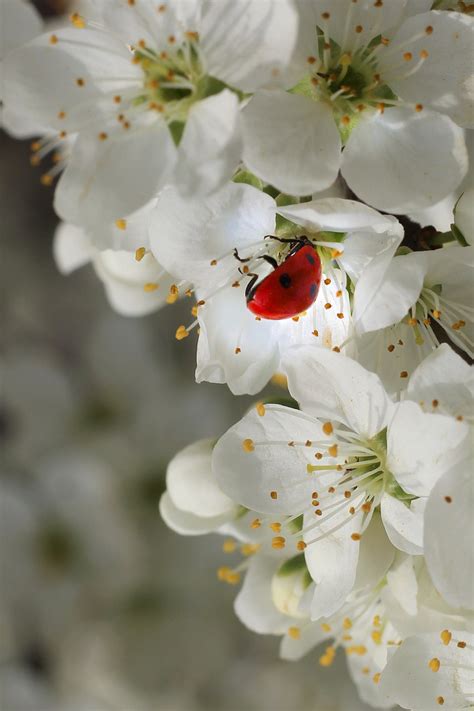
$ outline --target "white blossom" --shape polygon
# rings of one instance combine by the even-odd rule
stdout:
[[[291,92],[259,91],[244,110],[244,162],[253,172],[285,192],[300,195],[323,189],[334,180],[339,170],[352,190],[364,201],[386,211],[404,213],[434,205],[455,189],[467,172],[467,156],[462,128],[472,125],[472,104],[471,69],[469,57],[474,23],[471,17],[457,13],[427,12],[406,17],[407,3],[403,0],[383,2],[340,0],[312,0],[299,3],[300,31],[294,61],[300,68],[300,79]]]

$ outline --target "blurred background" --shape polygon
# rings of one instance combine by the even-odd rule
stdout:
[[[0,219],[2,239],[2,325],[0,431],[2,459],[0,474],[0,710],[10,711],[323,711],[364,709],[346,673],[343,658],[330,669],[320,669],[315,652],[296,665],[278,660],[278,639],[258,636],[243,628],[231,609],[237,590],[218,581],[216,571],[223,561],[222,537],[183,538],[168,530],[158,515],[158,500],[165,487],[166,464],[179,449],[201,437],[220,435],[243,414],[251,401],[233,397],[225,387],[194,383],[195,340],[175,341],[175,330],[188,316],[189,304],[178,303],[146,318],[128,319],[115,315],[106,301],[101,284],[89,266],[65,278],[55,268],[51,246],[57,221],[52,209],[52,190],[39,185],[39,172],[30,166],[29,142],[14,141],[0,131]],[[68,10],[65,0],[45,0],[35,3],[45,16]]]

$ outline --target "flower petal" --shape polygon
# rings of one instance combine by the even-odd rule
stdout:
[[[58,184],[55,195],[55,209],[62,218],[73,223],[90,226],[113,221],[137,210],[154,197],[169,175],[174,165],[176,150],[167,126],[161,120],[147,127],[120,134],[114,133],[102,142],[96,135],[81,135],[74,145],[70,160]]]
[[[125,85],[128,90],[135,79],[139,88],[143,76],[140,68],[131,63],[129,51],[125,44],[109,33],[86,29],[64,28],[54,33],[58,42],[50,43],[51,34],[44,34],[26,45],[11,52],[5,62],[5,93],[6,117],[10,110],[16,114],[28,114],[30,124],[36,125],[38,132],[48,129],[74,131],[81,126],[101,121],[105,115],[114,115],[113,104],[109,98],[102,107],[100,98],[114,87],[108,77],[122,77],[116,84],[118,93]],[[83,80],[79,86],[77,79]]]
[[[264,235],[272,233],[275,226],[275,202],[270,196],[248,185],[231,183],[217,193],[204,199],[184,199],[175,188],[168,187],[160,193],[150,226],[150,244],[155,257],[170,273],[205,289],[225,283],[230,274],[238,275],[237,268],[238,264],[234,258],[218,261],[226,255],[231,256],[234,248],[243,248],[260,242]]]
[[[359,540],[352,540],[352,534],[360,534],[363,515],[360,511],[351,517],[346,506],[343,510],[334,515],[327,521],[323,517],[317,528],[305,534],[304,539],[307,544],[305,551],[305,557],[307,566],[312,578],[316,584],[311,607],[311,618],[315,620],[333,615],[341,608],[354,585],[356,577],[360,546]],[[304,517],[304,526],[314,522],[314,517],[309,520],[309,515]],[[311,544],[310,542],[320,535],[321,539]]]
[[[461,13],[433,11],[417,15],[405,21],[393,38],[389,48],[383,48],[379,55],[379,67],[384,78],[393,91],[405,101],[424,104],[451,117],[460,126],[473,127],[474,103],[474,85],[472,77],[472,65],[469,54],[474,40],[474,23],[471,17]],[[405,71],[399,68],[407,44],[410,40],[409,48],[414,58]],[[428,56],[417,71],[410,74],[411,67],[423,51],[428,52]],[[428,34],[424,29],[428,27],[432,28]]]
[[[68,274],[88,263],[91,259],[95,251],[91,244],[90,238],[82,228],[66,223],[60,223],[55,232],[53,244],[53,253],[56,264],[59,270],[63,274]]]
[[[395,551],[387,535],[379,513],[375,512],[361,540],[359,551],[359,555],[356,578],[354,585],[354,590],[363,589],[371,589],[376,587],[384,577],[391,565],[395,555]]]
[[[283,192],[293,195],[303,195],[325,189],[333,183],[339,170],[341,145],[339,134],[330,108],[303,96],[275,91],[261,91],[254,96],[243,111],[242,115],[244,143],[243,159],[248,168],[265,181],[270,183]]]
[[[315,417],[326,419],[333,419],[346,425],[361,436],[370,438],[380,432],[387,424],[391,411],[391,403],[377,375],[369,372],[353,360],[325,349],[309,346],[296,346],[287,352],[283,360],[283,368],[288,377],[288,384],[291,395],[299,402],[302,409]]]
[[[247,93],[251,93],[265,86],[278,85],[290,86],[292,80],[287,75],[287,69],[296,40],[298,18],[292,4],[286,0],[275,2],[268,0],[260,0],[256,3],[252,0],[214,0],[207,4],[206,11],[203,15],[201,46],[207,65],[209,74]]]
[[[271,587],[273,578],[281,564],[281,560],[276,557],[257,555],[251,561],[242,587],[234,603],[234,610],[240,621],[249,629],[260,634],[273,634],[277,635],[286,632],[291,623],[291,618],[279,611],[273,603]]]
[[[210,518],[204,518],[188,512],[183,511],[175,506],[167,491],[161,497],[159,504],[159,508],[160,514],[167,526],[177,533],[183,535],[201,535],[217,531],[220,526],[224,524],[227,520],[225,516],[221,516]]]
[[[396,233],[401,239],[403,235],[403,228],[395,217],[388,215],[383,215],[368,206],[353,200],[348,200],[336,197],[330,197],[323,199],[318,199],[277,208],[278,213],[297,224],[314,231],[327,231],[352,234],[361,232],[365,233],[370,232],[381,234],[388,232]]]
[[[406,504],[385,492],[381,501],[381,513],[384,526],[390,540],[395,547],[404,552],[414,555],[423,555],[423,521],[424,507],[426,503],[426,499],[419,499],[414,501],[407,505]]]
[[[254,316],[247,308],[243,287],[235,288],[229,286],[216,293],[198,312],[199,322],[201,330],[198,343],[196,377],[197,382],[207,381],[217,383],[226,383],[234,394],[254,394],[260,391],[276,371],[280,361],[276,332],[277,327],[273,322],[264,319],[257,321]]]
[[[419,496],[427,496],[438,480],[455,462],[460,461],[466,456],[466,452],[468,428],[466,424],[445,416],[424,413],[417,403],[406,401],[398,404],[388,429],[387,442],[387,467],[392,473],[399,484],[406,492]]]
[[[429,571],[436,588],[452,606],[474,609],[474,553],[472,543],[474,536],[474,520],[472,514],[474,507],[474,489],[472,479],[472,458],[464,464],[450,469],[434,486],[427,503],[425,517],[425,555]]]
[[[381,329],[399,322],[405,317],[409,310],[417,301],[423,287],[424,280],[427,270],[427,266],[424,259],[418,259],[418,255],[412,254],[398,256],[390,260],[388,255],[383,255],[372,261],[362,274],[357,283],[354,295],[354,320],[356,329],[360,334]]]
[[[404,708],[422,711],[437,711],[441,705],[451,710],[465,708],[472,693],[472,680],[466,665],[474,639],[472,634],[463,631],[459,636],[463,641],[467,641],[466,649],[460,648],[453,642],[447,646],[443,645],[438,634],[426,634],[410,637],[404,641],[389,661],[382,675],[380,686],[381,694],[385,699],[398,704]],[[440,665],[438,672],[433,672],[430,661],[438,658]]]
[[[465,191],[455,206],[454,216],[456,225],[460,230],[467,242],[472,245],[474,240],[474,186]]]
[[[359,122],[352,132],[343,154],[342,175],[359,198],[379,209],[394,213],[405,213],[433,205],[457,188],[467,171],[467,153],[462,130],[447,117],[424,110],[419,113],[407,108],[389,108],[382,115],[376,114]]]
[[[277,405],[268,405],[263,417],[252,411],[220,438],[214,450],[212,465],[220,488],[234,501],[253,510],[270,514],[294,514],[300,512],[304,502],[310,501],[314,483],[307,473],[307,465],[310,460],[311,451],[301,446],[287,446],[290,441],[303,441],[323,436],[320,424],[298,411]],[[257,444],[253,451],[243,450],[247,440]]]
[[[180,451],[171,461],[168,466],[166,479],[168,492],[173,502],[180,510],[197,515],[204,518],[209,518],[225,514],[231,515],[237,507],[219,488],[212,472],[211,463],[214,441],[209,439],[197,441]]]
[[[217,94],[200,101],[191,108],[178,151],[178,161],[174,179],[181,193],[188,196],[194,197],[211,193],[222,186],[231,178],[239,162],[242,151],[239,121],[239,103],[236,95],[227,89]]]
[[[98,276],[103,282],[109,300],[113,308],[120,314],[124,316],[141,316],[151,313],[166,304],[166,299],[173,279],[164,271],[151,254],[147,254],[138,262],[134,254],[121,250],[106,250],[96,253],[93,263]]]

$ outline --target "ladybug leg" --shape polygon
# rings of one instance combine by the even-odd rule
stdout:
[[[245,296],[248,297],[248,296],[260,275],[252,273],[249,273],[247,276],[251,277],[250,281],[247,284],[245,291]]]
[[[261,258],[268,263],[275,269],[279,266],[278,263],[275,258],[268,255],[265,255],[261,257]]]
[[[299,237],[287,238],[282,238],[272,235],[266,235],[265,234],[264,239],[272,239],[281,243],[286,244],[292,244],[296,243],[305,242],[307,239],[307,237],[303,235]]]
[[[241,258],[236,247],[234,250],[233,254],[234,258],[238,260],[239,262],[244,263],[251,261],[251,258]]]

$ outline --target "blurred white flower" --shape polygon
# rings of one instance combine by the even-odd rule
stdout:
[[[297,17],[290,1],[215,0],[205,3],[194,0],[157,4],[151,0],[124,2],[101,0],[97,7],[102,21],[88,20],[77,13],[71,16],[73,27],[44,35],[9,56],[5,72],[5,113],[15,113],[20,131],[22,116],[41,133],[46,129],[55,136],[46,138],[42,150],[54,150],[70,132],[79,134],[69,157],[62,156],[50,177],[67,165],[56,190],[55,209],[65,221],[89,226],[119,219],[146,204],[167,181],[176,182],[184,193],[210,193],[231,177],[241,157],[239,118],[240,92],[253,92],[257,87],[285,83],[285,71],[296,39]]]
[[[304,551],[308,569],[317,584],[311,605],[312,619],[334,614],[342,605],[354,586],[361,539],[374,513],[379,507],[387,535],[394,546],[408,553],[419,555],[423,552],[423,513],[427,498],[441,476],[466,456],[468,428],[466,424],[447,416],[424,413],[419,405],[408,401],[393,405],[378,377],[344,356],[310,346],[289,348],[283,362],[290,393],[300,404],[301,412],[274,405],[266,406],[262,417],[257,411],[248,414],[219,440],[213,452],[213,466],[221,489],[233,500],[248,508],[262,512],[280,523],[281,530],[273,543],[278,547]],[[294,528],[295,520],[303,522]]]
[[[17,116],[14,110],[10,111],[5,116],[3,111],[4,91],[4,61],[9,52],[31,40],[42,32],[43,23],[35,7],[27,0],[0,0],[0,25],[2,29],[0,36],[0,127],[18,137],[26,137],[37,132],[38,128],[34,121],[29,124],[28,116]],[[22,130],[18,131],[17,123],[20,118],[22,122]]]
[[[309,202],[281,207],[268,195],[248,185],[232,183],[208,199],[183,199],[175,189],[167,188],[159,195],[150,227],[150,247],[157,260],[174,276],[181,291],[194,287],[197,300],[197,317],[191,327],[199,325],[196,379],[228,384],[234,394],[257,393],[278,368],[283,354],[293,344],[312,342],[330,348],[341,348],[352,332],[349,296],[346,287],[346,272],[354,282],[376,256],[384,263],[390,260],[402,237],[402,227],[394,217],[381,215],[374,210],[357,202],[335,198],[317,199]],[[306,236],[317,250],[324,268],[319,295],[313,305],[304,312],[282,320],[272,320],[255,316],[247,307],[244,289],[253,273],[263,276],[272,271],[264,259],[271,256],[281,262],[289,252],[289,245],[266,237],[275,235],[287,240]],[[191,328],[182,326],[176,334],[180,338],[187,336]]]
[[[300,29],[294,60],[300,71],[300,80],[290,93],[275,91],[259,91],[243,111],[244,145],[244,163],[258,176],[289,194],[302,195],[326,188],[341,171],[350,188],[364,201],[382,210],[398,213],[424,208],[437,203],[457,187],[467,171],[467,155],[462,128],[472,125],[473,105],[470,53],[474,23],[470,17],[456,13],[428,12],[406,17],[407,1],[375,2],[367,0],[355,3],[350,0],[312,0],[299,3]]]
[[[452,342],[472,358],[474,353],[473,346],[474,331],[472,297],[473,260],[474,252],[472,247],[450,246],[445,248],[427,252],[415,252],[395,257],[390,263],[374,261],[369,269],[360,278],[355,288],[353,312],[355,331],[362,336],[357,340],[358,358],[365,367],[379,373],[389,392],[398,392],[408,377],[422,360],[439,345],[441,328]]]
[[[105,291],[111,305],[119,314],[126,316],[142,316],[157,310],[166,304],[168,300],[174,298],[170,291],[174,280],[158,263],[146,247],[140,246],[133,252],[122,249],[99,249],[94,245],[93,238],[86,230],[71,224],[61,223],[55,233],[53,249],[56,262],[62,274],[68,274],[91,261],[97,275],[104,285]]]

